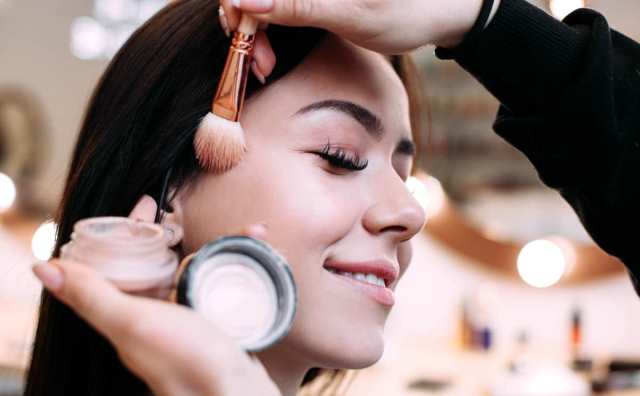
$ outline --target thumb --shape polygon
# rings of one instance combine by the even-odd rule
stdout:
[[[154,222],[155,213],[157,209],[157,205],[155,201],[151,196],[147,195],[143,195],[139,200],[129,215],[130,218],[146,222]]]
[[[49,262],[42,262],[33,267],[34,274],[42,281],[44,286],[60,300],[71,308],[80,316],[106,337],[111,339],[130,324],[125,320],[137,315],[125,315],[126,312],[136,309],[137,305],[132,303],[133,299],[123,293],[96,272],[84,265],[69,261],[55,259]]]

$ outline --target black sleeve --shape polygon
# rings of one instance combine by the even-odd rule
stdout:
[[[622,260],[630,271],[636,290],[640,294],[640,232],[636,227],[640,226],[640,44],[611,29],[603,16],[592,10],[582,9],[576,11],[560,22],[524,0],[503,0],[491,23],[472,40],[465,40],[459,48],[435,50],[439,58],[452,58],[484,85],[501,103],[494,126],[496,133],[523,152],[534,165],[542,181],[548,186],[558,190],[574,209],[594,241],[606,251]]]

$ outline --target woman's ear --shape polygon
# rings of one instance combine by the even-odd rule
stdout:
[[[161,224],[167,230],[169,237],[168,245],[172,247],[177,245],[181,242],[184,235],[183,222],[184,219],[183,214],[183,208],[180,193],[177,194],[174,188],[171,188],[168,194],[169,197],[172,197],[171,201],[167,203],[168,208],[166,208]]]

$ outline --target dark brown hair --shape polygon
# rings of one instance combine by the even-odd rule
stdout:
[[[98,83],[87,109],[72,158],[63,196],[56,218],[58,232],[54,255],[58,257],[61,246],[69,240],[74,223],[83,218],[107,215],[126,216],[144,193],[158,198],[164,175],[173,167],[169,184],[179,189],[199,172],[192,143],[199,121],[209,111],[213,95],[224,64],[229,42],[219,25],[217,13],[218,2],[209,0],[180,0],[172,2],[136,31],[115,56]],[[122,365],[114,349],[107,341],[64,305],[44,290],[42,297],[37,330],[31,364],[27,375],[25,395],[149,395],[148,387]],[[267,32],[277,58],[276,68],[268,80],[267,85],[294,69],[313,50],[327,33],[319,29],[270,26]],[[252,76],[247,86],[247,96],[254,94],[261,86]],[[316,377],[319,371],[314,368],[305,378],[305,383]]]

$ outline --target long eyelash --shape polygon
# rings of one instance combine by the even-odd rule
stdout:
[[[342,149],[335,148],[329,141],[322,150],[323,151],[315,153],[325,160],[331,165],[337,167],[349,170],[358,171],[365,169],[368,164],[368,160],[361,160],[358,155],[351,155],[347,153]]]

